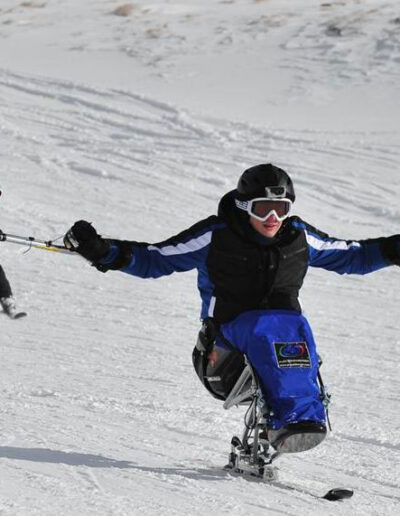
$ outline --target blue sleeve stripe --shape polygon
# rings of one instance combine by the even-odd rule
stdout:
[[[105,264],[111,264],[117,257],[119,253],[119,247],[115,244],[111,244],[110,246],[109,253],[104,258],[100,260],[100,263]]]
[[[209,245],[211,241],[213,231],[208,231],[208,232],[196,238],[192,238],[192,239],[184,243],[179,243],[175,245],[169,245],[162,247],[158,247],[154,245],[150,245],[146,248],[150,251],[155,251],[159,253],[164,256],[169,256],[185,254],[197,251]]]
[[[306,229],[306,227],[305,223],[296,221],[292,221],[293,228],[294,227],[295,227],[299,229]]]

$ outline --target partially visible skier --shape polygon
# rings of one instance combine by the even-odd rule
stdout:
[[[12,292],[10,284],[5,274],[3,267],[0,264],[0,304],[3,310],[9,317],[14,318],[17,313],[16,304]]]
[[[17,312],[16,304],[9,281],[6,276],[3,268],[0,264],[0,304],[5,314],[12,318],[17,318],[27,314],[24,312]],[[0,198],[2,193],[0,188]],[[0,232],[1,235],[1,229]]]
[[[295,195],[292,181],[285,171],[271,164],[261,164],[248,169],[241,175],[236,189],[225,194],[220,201],[217,215],[213,215],[163,242],[152,244],[141,242],[103,239],[87,221],[77,221],[64,237],[65,246],[79,253],[101,271],[117,270],[143,278],[153,278],[193,269],[198,269],[198,287],[202,301],[201,319],[203,323],[199,336],[208,354],[211,366],[216,365],[224,347],[232,347],[245,354],[259,376],[261,387],[270,409],[265,430],[267,438],[277,450],[294,452],[309,449],[321,442],[326,435],[326,418],[317,381],[318,358],[311,330],[301,311],[299,292],[309,265],[342,274],[366,274],[394,264],[400,265],[400,235],[359,241],[348,241],[332,238],[291,213]]]

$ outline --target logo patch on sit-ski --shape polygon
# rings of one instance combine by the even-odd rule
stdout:
[[[274,342],[274,347],[277,359],[278,366],[282,368],[306,368],[311,367],[311,360],[308,348],[306,342]]]

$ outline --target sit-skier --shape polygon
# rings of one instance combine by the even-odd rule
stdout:
[[[317,379],[318,369],[318,357],[311,331],[301,312],[299,293],[309,266],[322,268],[341,274],[366,274],[391,265],[400,265],[400,235],[357,241],[348,241],[332,238],[291,213],[295,195],[292,181],[285,171],[271,164],[261,164],[248,169],[241,175],[236,189],[225,194],[220,201],[217,215],[212,215],[173,237],[156,244],[102,238],[90,223],[81,220],[75,223],[64,237],[65,246],[79,253],[93,264],[99,271],[117,270],[143,278],[156,278],[173,273],[197,269],[201,300],[202,340],[210,351],[209,360],[214,367],[218,362],[218,344],[228,341],[232,347],[245,354],[258,375],[263,394],[270,409],[266,423],[265,432],[270,443],[281,451],[303,451],[320,443],[326,435],[326,417]]]

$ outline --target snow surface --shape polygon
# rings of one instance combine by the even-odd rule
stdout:
[[[8,233],[47,239],[59,238],[76,219],[89,219],[103,235],[154,242],[165,238],[215,212],[219,198],[234,186],[243,168],[268,160],[288,169],[297,185],[296,213],[321,229],[341,238],[361,239],[398,233],[400,184],[399,93],[400,63],[400,14],[397,1],[231,0],[135,1],[125,17],[113,13],[123,2],[103,0],[0,0],[0,42],[1,228]],[[243,407],[227,411],[200,386],[190,363],[198,327],[199,301],[194,272],[148,282],[116,272],[101,274],[80,259],[1,243],[1,262],[10,278],[19,307],[30,312],[28,318],[13,322],[1,315],[0,515],[202,515],[208,513],[238,515],[365,515],[398,514],[400,498],[399,323],[399,269],[392,267],[362,278],[310,269],[301,297],[324,360],[323,375],[333,395],[331,415],[334,430],[319,448],[280,459],[280,479],[305,491],[284,490],[224,473],[231,435],[242,431]],[[336,485],[355,488],[354,498],[339,505],[315,498]]]

